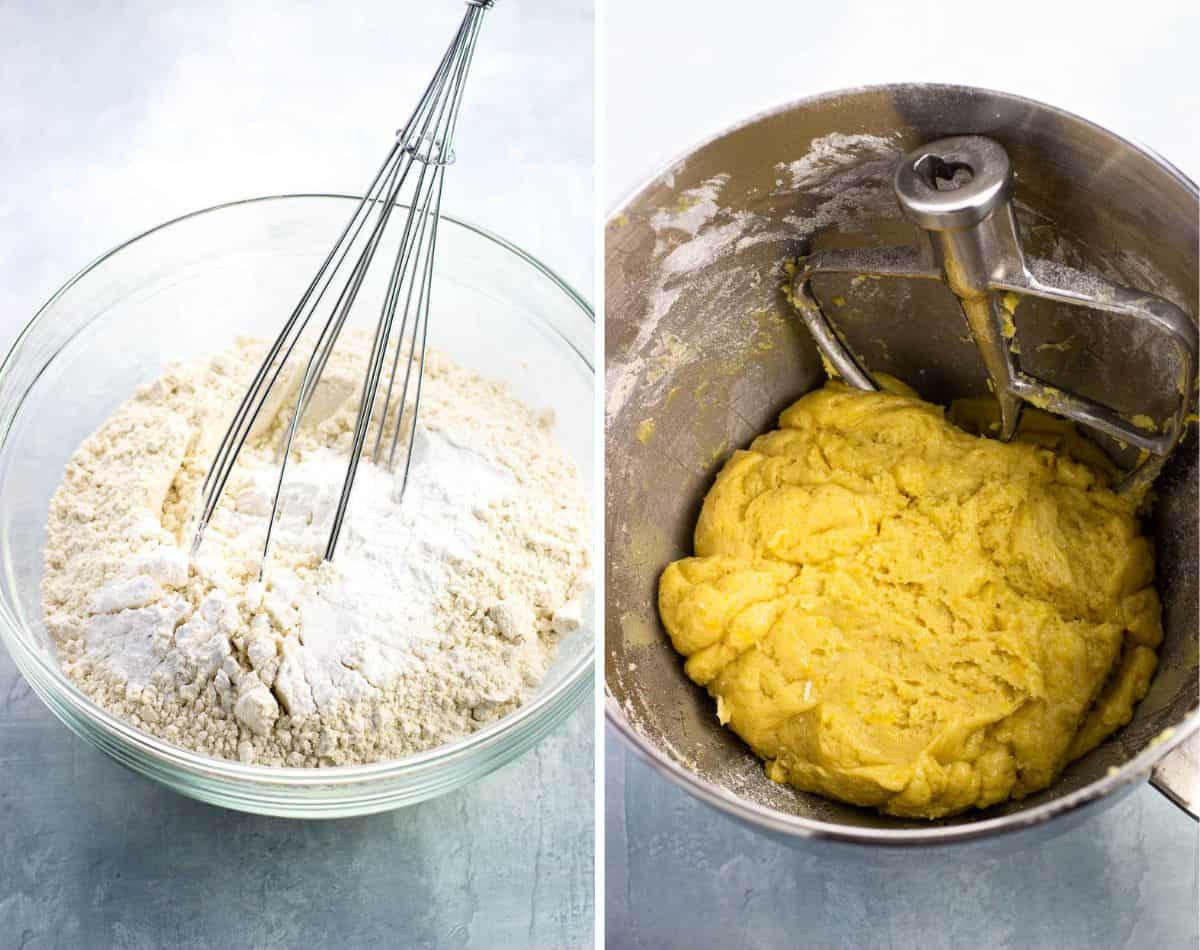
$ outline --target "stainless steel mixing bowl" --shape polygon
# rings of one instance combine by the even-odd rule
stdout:
[[[770,783],[759,761],[736,736],[719,725],[709,696],[689,682],[656,617],[656,584],[666,562],[691,553],[691,534],[704,494],[727,454],[774,424],[778,411],[824,380],[817,352],[781,293],[781,262],[818,247],[914,244],[925,239],[899,215],[891,185],[896,162],[909,149],[946,135],[985,134],[1005,146],[1016,170],[1018,215],[1026,250],[1166,297],[1194,316],[1197,312],[1197,188],[1167,162],[1106,130],[1060,110],[1011,95],[955,86],[893,85],[831,93],[764,113],[704,143],[645,185],[612,214],[606,232],[607,500],[606,676],[608,721],[663,773],[711,804],[762,828],[793,838],[823,838],[871,844],[918,845],[980,838],[1019,829],[1057,831],[1150,777],[1179,802],[1193,801],[1200,712],[1197,708],[1197,442],[1193,426],[1158,482],[1158,500],[1148,526],[1156,543],[1166,633],[1158,675],[1130,725],[1067,770],[1054,786],[1021,801],[928,823],[890,818]],[[936,401],[984,392],[985,374],[950,293],[941,285],[827,278],[814,289],[832,303],[832,318],[872,369],[893,372]],[[1024,362],[1034,373],[1127,411],[1165,417],[1172,404],[1173,356],[1133,328],[1057,305],[1022,305],[1017,318]]]

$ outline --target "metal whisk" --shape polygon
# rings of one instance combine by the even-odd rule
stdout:
[[[444,56],[407,123],[397,132],[395,141],[352,216],[266,354],[223,437],[202,488],[202,506],[191,549],[194,557],[237,459],[270,392],[336,280],[340,286],[308,357],[280,454],[279,468],[260,571],[265,570],[291,447],[307,407],[360,290],[394,210],[402,207],[407,213],[377,323],[361,395],[347,468],[324,555],[326,561],[334,555],[368,433],[385,365],[391,361],[382,412],[371,453],[373,462],[380,462],[399,373],[401,377],[385,466],[394,471],[400,445],[404,444],[401,498],[409,480],[425,364],[433,271],[445,168],[454,162],[452,146],[461,100],[484,13],[495,0],[466,0],[468,8]],[[411,396],[412,411],[405,439],[401,440],[403,414]],[[350,255],[362,233],[366,235],[356,258]],[[401,316],[398,332],[393,334],[398,310]],[[401,353],[407,353],[401,374]]]

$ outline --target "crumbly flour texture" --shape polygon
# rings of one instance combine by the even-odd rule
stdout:
[[[321,560],[346,466],[370,340],[348,335],[330,362],[302,423],[287,471],[266,575],[259,581],[261,553],[279,469],[276,454],[299,381],[299,368],[288,368],[251,433],[196,557],[188,558],[202,483],[221,436],[265,349],[261,341],[243,340],[216,358],[176,368],[143,387],[76,451],[50,507],[42,606],[66,672],[82,690],[109,711],[162,738],[202,753],[261,764],[300,766],[354,764],[398,757],[450,742],[518,707],[540,683],[562,637],[581,625],[588,564],[586,504],[577,474],[550,434],[551,417],[528,409],[505,390],[433,352],[427,364],[412,472],[401,503],[397,476],[363,458],[334,560]]]

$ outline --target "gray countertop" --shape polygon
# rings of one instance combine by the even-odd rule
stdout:
[[[871,855],[848,848],[819,851],[777,843],[708,807],[660,776],[611,734],[606,752],[606,936],[613,950],[689,950],[696,947],[797,947],[838,950],[960,950],[964,948],[1072,950],[1193,950],[1197,945],[1197,826],[1152,788],[1143,788],[1061,836],[1006,856],[983,855],[970,847],[924,852],[905,863],[876,864]]]
[[[534,751],[470,787],[413,808],[368,818],[306,823],[237,814],[187,800],[124,770],[71,735],[37,700],[0,649],[0,948],[315,947],[577,947],[591,944],[593,928],[593,712],[583,707]],[[238,197],[295,191],[361,191],[433,68],[462,10],[461,4],[370,2],[289,7],[277,2],[182,2],[58,7],[18,0],[0,5],[0,277],[7,303],[0,313],[0,351],[66,277],[117,242],[183,212]],[[446,210],[499,232],[547,261],[590,297],[592,277],[592,15],[587,1],[553,4],[505,0],[484,25],[456,145],[460,163],[447,178]]]
[[[593,710],[585,704],[535,750],[469,787],[428,802],[388,814],[320,822],[303,822],[241,814],[189,800],[120,767],[67,732],[31,693],[5,654],[0,660],[0,946],[30,950],[57,948],[142,948],[412,947],[417,948],[578,947],[590,945],[593,922]]]
[[[610,734],[606,751],[606,932],[613,948],[773,947],[852,948],[1193,948],[1197,947],[1198,827],[1148,786],[1039,849],[1004,858],[980,856],[970,849],[922,856],[905,869],[873,867],[860,853],[805,852],[774,843],[717,813],[660,777]],[[773,104],[824,91],[879,82],[942,81],[1001,89],[1060,105],[1154,148],[1195,178],[1200,172],[1200,142],[1192,116],[1200,105],[1192,47],[1200,29],[1200,7],[1171,4],[1145,4],[1131,17],[1103,5],[1012,0],[999,7],[887,4],[850,0],[830,5],[761,0],[752,7],[712,3],[690,3],[686,17],[672,0],[611,1],[607,8],[605,199],[609,207],[677,155],[720,129]]]

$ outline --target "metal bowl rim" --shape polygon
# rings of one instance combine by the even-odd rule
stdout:
[[[800,107],[809,107],[828,100],[834,100],[862,94],[914,89],[983,94],[1009,101],[1033,106],[1093,129],[1152,159],[1154,163],[1174,177],[1195,196],[1200,195],[1197,183],[1153,148],[1072,112],[1029,97],[990,88],[948,83],[899,82],[868,84],[827,91],[799,98],[783,99],[731,124],[720,127],[696,140],[693,145],[660,165],[656,171],[644,178],[611,206],[606,218],[606,224],[622,213],[646,190],[674,168],[715,142],[758,122]]]

